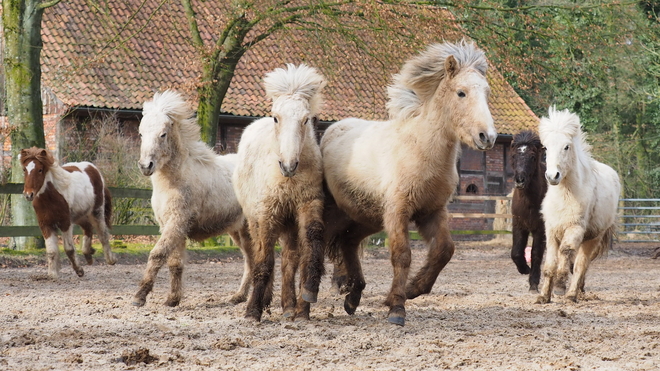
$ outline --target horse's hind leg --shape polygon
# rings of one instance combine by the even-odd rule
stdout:
[[[134,296],[133,305],[142,306],[146,303],[146,296],[152,291],[154,282],[157,274],[160,269],[165,263],[172,251],[181,247],[185,248],[185,235],[183,231],[171,232],[172,226],[166,225],[163,234],[150,253],[143,279],[140,284],[138,291]]]
[[[541,272],[541,266],[546,246],[546,242],[545,233],[543,229],[539,231],[534,232],[533,237],[533,242],[531,256],[531,268],[529,278],[529,290],[531,291],[538,292],[538,288],[540,280]]]
[[[231,297],[230,302],[233,304],[237,304],[246,301],[248,296],[251,285],[253,265],[253,248],[252,241],[247,228],[247,223],[244,223],[240,230],[229,233],[239,246],[241,250],[244,260],[244,268],[240,286],[236,293]]]
[[[92,265],[94,260],[93,257],[95,250],[92,246],[93,228],[92,224],[88,221],[82,221],[78,223],[83,230],[82,243],[82,251],[88,265]]]
[[[403,209],[398,205],[386,205],[386,212],[384,216],[384,225],[390,241],[390,258],[393,269],[393,279],[390,291],[385,301],[385,305],[389,306],[388,321],[391,323],[402,326],[405,324],[405,302],[407,298],[406,290],[406,286],[410,269],[411,259],[411,252],[409,244],[409,240],[408,227],[409,217]],[[425,289],[433,284],[435,277],[431,279],[424,276],[431,275],[440,270],[437,264],[432,264],[427,260],[426,266],[422,268],[422,273],[418,274],[416,282],[422,282],[421,287]]]
[[[75,245],[73,239],[73,225],[70,225],[69,229],[65,231],[62,231],[62,235],[64,248],[65,252],[71,263],[72,267],[78,276],[81,277],[85,274],[83,268],[78,265],[77,259],[75,253]]]
[[[416,221],[420,234],[428,245],[428,252],[426,260],[423,266],[412,280],[408,284],[406,290],[406,298],[412,299],[420,295],[425,294],[430,292],[439,274],[453,256],[455,248],[450,232],[447,221],[447,212],[444,208],[435,213],[419,219]]]
[[[167,262],[170,272],[170,292],[165,302],[166,306],[174,307],[179,304],[182,297],[182,276],[184,267],[185,242],[184,243],[177,245],[168,257]]]
[[[104,218],[104,215],[102,211],[98,211],[100,212],[95,213],[94,218],[92,221],[97,232],[97,235],[102,245],[104,253],[104,258],[107,265],[113,265],[117,262],[115,254],[111,250],[110,242],[111,236],[109,232],[109,227],[106,221],[109,218]]]
[[[530,274],[530,268],[527,263],[525,257],[525,251],[530,231],[520,226],[516,226],[514,225],[512,229],[513,241],[511,252],[511,259],[515,264],[520,274]],[[536,240],[533,241],[536,243]]]

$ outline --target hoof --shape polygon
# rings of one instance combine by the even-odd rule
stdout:
[[[539,293],[538,285],[530,285],[529,290],[529,292],[535,293]]]
[[[396,305],[391,308],[388,315],[388,322],[401,326],[405,326],[405,319],[406,315],[405,308],[401,305]]]
[[[94,260],[92,255],[91,254],[89,255],[84,255],[87,265],[93,265]]]
[[[240,303],[245,302],[247,299],[248,298],[244,295],[240,294],[236,294],[232,296],[229,301],[230,303],[236,305]]]
[[[344,308],[347,314],[352,315],[354,314],[357,308],[357,306],[355,306],[351,305],[347,297],[345,300],[344,304]]]
[[[405,324],[405,317],[402,317],[394,315],[390,315],[389,317],[388,315],[388,322],[399,326],[404,326]]]
[[[256,322],[260,322],[261,320],[261,313],[259,313],[255,311],[248,311],[245,316],[245,319],[250,320]]]
[[[83,277],[84,275],[84,270],[81,268],[79,268],[79,269],[75,271],[78,276],[79,277]]]
[[[117,260],[114,256],[108,259],[106,259],[106,263],[109,265],[115,265],[117,261]]]
[[[310,291],[305,288],[303,288],[301,294],[302,299],[307,302],[310,303],[316,303],[317,301],[318,292],[312,292]]]
[[[283,312],[283,318],[287,319],[291,319],[292,320],[296,317],[295,312],[293,309],[288,309]]]
[[[132,300],[132,305],[134,306],[141,307],[145,305],[146,301],[146,299],[134,298],[133,302]]]
[[[541,295],[537,297],[536,304],[545,304],[550,303],[550,299],[545,297],[542,295]]]
[[[361,292],[357,292],[359,293],[353,293],[346,295],[344,304],[344,308],[347,314],[352,315],[354,314],[356,310],[359,305],[361,297]]]
[[[176,299],[168,298],[165,302],[164,304],[167,306],[171,307],[175,307],[179,305],[180,301],[180,299]]]
[[[578,303],[578,296],[576,295],[566,295],[565,298],[570,301],[574,303]]]

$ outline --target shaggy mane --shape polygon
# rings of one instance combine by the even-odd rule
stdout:
[[[514,136],[510,147],[530,146],[539,148],[542,147],[541,141],[539,135],[534,132],[530,130],[526,130],[518,133]]]
[[[567,109],[560,111],[555,108],[555,106],[550,106],[548,113],[548,117],[542,117],[539,124],[539,132],[541,137],[545,137],[551,133],[563,133],[573,138],[577,138],[582,150],[588,155],[591,151],[591,147],[587,142],[586,134],[581,129],[580,117],[576,114],[571,112]]]
[[[19,160],[21,165],[30,160],[36,160],[43,164],[46,168],[46,171],[52,167],[55,166],[56,162],[54,158],[49,151],[41,148],[36,147],[32,147],[27,149],[22,149],[19,155]]]
[[[181,95],[177,92],[172,90],[167,90],[161,93],[155,93],[153,100],[144,103],[143,112],[143,117],[150,114],[159,115],[165,115],[174,123],[178,130],[182,146],[190,150],[190,155],[193,159],[203,161],[213,161],[215,152],[204,143],[201,140],[200,128],[192,110]]]
[[[388,88],[389,101],[386,105],[391,118],[402,117],[411,117],[419,114],[420,109],[433,95],[439,84],[446,77],[445,64],[446,58],[451,54],[456,60],[460,69],[473,68],[486,77],[488,64],[484,52],[476,47],[474,43],[463,40],[456,44],[447,42],[440,44],[429,45],[425,51],[407,61],[398,74],[393,75],[393,83]]]
[[[271,72],[267,73],[264,79],[264,85],[267,96],[274,101],[281,96],[290,95],[298,95],[310,102],[310,110],[314,115],[319,111],[323,102],[322,88],[326,85],[326,80],[319,74],[315,68],[302,64],[298,66],[291,64],[287,64],[287,69],[278,68]]]

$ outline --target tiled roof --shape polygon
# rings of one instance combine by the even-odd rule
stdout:
[[[151,98],[155,91],[172,88],[184,91],[193,98],[200,70],[196,57],[196,52],[189,40],[188,26],[180,2],[166,2],[157,10],[158,2],[146,2],[140,11],[141,0],[109,0],[105,8],[90,9],[86,0],[68,0],[46,10],[43,21],[42,81],[65,105],[121,109],[141,109],[143,102]],[[266,100],[261,81],[266,73],[287,63],[307,63],[318,68],[329,80],[325,92],[326,103],[320,118],[327,122],[353,116],[369,119],[386,119],[386,87],[390,82],[391,74],[397,72],[404,60],[421,50],[424,43],[459,40],[461,36],[450,21],[452,15],[444,9],[422,7],[407,7],[405,11],[426,13],[422,22],[406,25],[404,17],[394,17],[388,21],[396,27],[411,27],[419,35],[416,42],[391,41],[386,49],[380,31],[365,27],[358,32],[365,43],[359,48],[352,41],[311,31],[289,30],[271,36],[249,49],[240,61],[222,107],[224,113],[243,116],[263,116],[269,113],[270,103]],[[499,133],[512,134],[523,128],[536,128],[538,119],[500,74],[491,67],[488,76],[492,91],[490,105]],[[206,39],[212,38],[216,15],[225,14],[229,0],[209,0],[194,3],[201,18],[200,29]],[[381,14],[401,14],[401,5],[396,12],[387,10]]]

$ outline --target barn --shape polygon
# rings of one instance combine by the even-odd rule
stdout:
[[[180,3],[172,2],[161,4],[138,1],[108,1],[105,9],[93,9],[85,0],[73,0],[59,3],[44,14],[43,25],[42,78],[45,128],[48,147],[57,154],[66,136],[82,122],[101,115],[113,115],[123,136],[136,136],[143,102],[151,98],[155,91],[171,88],[187,93],[194,107],[199,68],[195,61],[196,52],[189,40],[188,27]],[[359,117],[376,120],[386,120],[386,86],[405,60],[429,43],[460,40],[463,36],[453,23],[451,12],[438,7],[390,5],[382,4],[381,15],[397,14],[395,27],[413,29],[424,37],[398,40],[386,49],[377,29],[365,27],[357,32],[362,40],[360,45],[335,34],[321,35],[317,32],[291,29],[275,34],[251,47],[238,63],[234,77],[223,103],[215,148],[219,152],[234,153],[242,131],[252,120],[270,114],[261,81],[265,73],[286,63],[306,63],[316,67],[326,76],[328,83],[325,93],[326,104],[320,117],[319,135],[333,122],[346,117]],[[508,150],[513,134],[523,129],[536,129],[538,118],[492,65],[487,75],[492,91],[489,104],[499,135],[495,147],[485,153],[464,148],[458,166],[461,181],[456,191],[458,195],[504,195],[511,191],[512,175]],[[230,1],[199,2],[197,11],[207,20],[225,11]],[[484,202],[468,203],[451,204],[452,211],[491,212],[494,206]],[[453,219],[454,227],[461,229],[482,229],[489,220]],[[213,37],[213,22],[200,23],[204,36]],[[414,15],[415,24],[406,24],[402,12]]]

